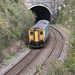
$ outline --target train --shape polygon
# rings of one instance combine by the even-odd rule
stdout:
[[[49,21],[45,20],[41,20],[37,22],[34,26],[29,29],[29,42],[30,46],[35,48],[39,47],[43,47],[50,33],[50,25]]]

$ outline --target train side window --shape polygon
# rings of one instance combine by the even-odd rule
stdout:
[[[30,35],[33,35],[33,32],[30,32]]]
[[[43,35],[43,33],[44,32],[40,31],[40,35]]]

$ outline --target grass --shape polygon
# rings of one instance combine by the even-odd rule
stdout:
[[[58,24],[56,24],[56,28],[57,27],[62,30],[68,35],[69,35],[71,31],[69,29],[62,25]]]
[[[10,58],[8,59],[3,60],[7,63],[11,63],[10,62],[15,60],[16,58],[16,56],[12,56],[14,57],[10,56]]]
[[[11,56],[10,54],[7,54],[5,59],[3,61],[7,63],[11,63],[9,62],[16,60],[17,56],[13,55],[15,56]],[[19,51],[25,51],[30,49],[28,46],[26,47],[21,47],[23,48]]]

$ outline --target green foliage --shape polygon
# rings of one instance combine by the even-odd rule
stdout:
[[[42,69],[41,65],[37,65],[36,68],[36,72],[39,73],[40,73]]]
[[[58,23],[63,24],[63,25],[68,27],[71,28],[75,25],[74,20],[75,22],[75,1],[73,0],[65,0],[65,3],[64,1],[65,4],[63,4],[62,8],[58,13],[57,17],[55,21],[55,23]]]
[[[13,0],[17,3],[18,3],[18,0]]]
[[[3,60],[7,63],[11,63],[10,62],[15,60],[16,58],[16,56],[12,57],[12,56],[7,55],[5,60]]]
[[[34,13],[33,15],[32,11],[28,11],[24,4],[20,1],[18,0],[1,0],[0,3],[0,51],[3,49],[8,47],[13,44],[13,42],[20,40],[24,40],[26,44],[28,41],[28,39],[27,41],[28,37],[28,29],[34,24],[35,18]]]
[[[75,18],[75,13],[74,15],[75,10],[75,6],[73,5],[75,5],[75,1],[73,0],[69,0],[70,1],[66,2],[65,1],[66,7],[63,11],[65,11],[65,13],[63,13],[65,17],[66,17],[68,18],[64,21],[67,21],[63,23],[67,26],[65,27],[69,28],[71,30],[70,37],[70,44],[68,52],[67,57],[65,61],[64,65],[68,72],[72,74],[73,75],[75,72],[75,22],[74,24]],[[64,17],[63,18],[64,20]],[[67,1],[67,0],[66,0],[66,1]]]
[[[56,62],[56,63],[51,62],[50,64],[50,68],[48,70],[47,75],[70,75],[70,73],[68,73],[64,66],[63,65],[62,66],[60,62]]]
[[[69,72],[72,74],[74,74],[75,72],[75,30],[73,30],[72,33],[70,40],[70,46],[68,51],[67,58],[65,61],[64,65],[65,67],[68,71]]]
[[[67,52],[67,57],[64,61],[64,65],[63,63],[64,68],[62,69],[66,69],[67,73],[71,75],[75,75],[75,0],[65,0],[65,4],[63,4],[63,6],[61,10],[60,12],[59,10],[57,17],[55,21],[55,23],[60,24],[65,27],[69,30],[71,31],[69,35],[70,37],[69,44],[70,42],[69,48]],[[65,6],[64,7],[64,5],[65,5]],[[62,67],[61,66],[61,68],[62,68]],[[57,69],[56,68],[56,70],[57,70]],[[66,74],[65,73],[65,75],[66,75]]]

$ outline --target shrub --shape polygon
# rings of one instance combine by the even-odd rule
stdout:
[[[12,43],[13,45],[13,42],[21,40],[24,40],[26,44],[28,41],[27,42],[28,36],[28,29],[33,25],[35,20],[35,15],[31,12],[33,11],[28,11],[24,4],[20,1],[20,2],[17,0],[12,1],[14,0],[4,0],[6,1],[1,0],[0,5],[0,50],[5,49],[3,48],[9,47]]]

